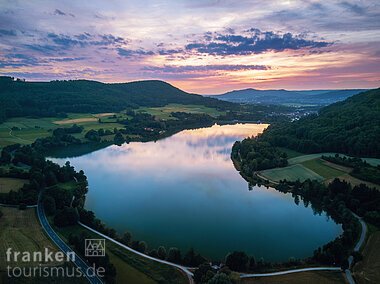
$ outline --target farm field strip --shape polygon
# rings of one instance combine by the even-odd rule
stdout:
[[[324,178],[313,171],[307,168],[300,164],[295,164],[297,165],[293,165],[282,168],[278,168],[266,170],[260,172],[261,175],[269,179],[277,182],[285,179],[289,181],[294,181],[298,179],[301,181],[303,181],[307,179],[315,179],[323,181],[325,179]]]
[[[0,177],[0,193],[7,193],[11,191],[11,190],[16,191],[22,187],[25,183],[29,183],[29,180],[25,179],[12,178],[4,177]]]
[[[31,252],[44,251],[45,247],[49,249],[49,251],[57,252],[58,250],[45,235],[37,219],[35,209],[33,208],[29,208],[25,210],[20,210],[16,208],[4,207],[0,207],[4,215],[0,218],[0,243],[2,244],[0,247],[0,271],[5,271],[7,265],[10,265],[6,261],[6,250],[11,247],[13,251],[18,251],[22,252],[26,251]],[[17,266],[30,266],[32,263],[26,263],[18,262]],[[61,263],[52,262],[45,265],[53,266],[63,264]]]
[[[334,156],[338,153],[327,152],[322,153],[310,154],[298,156],[288,159],[289,166],[290,165],[292,165],[302,163],[311,160],[319,158],[324,155],[325,156]],[[364,160],[371,165],[374,166],[380,165],[380,159],[374,158],[362,158],[360,159]],[[340,156],[349,158],[350,156],[342,154],[339,154]]]

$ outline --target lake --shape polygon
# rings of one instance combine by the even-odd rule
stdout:
[[[268,261],[284,261],[291,257],[300,258],[311,256],[316,248],[332,240],[342,233],[342,228],[324,214],[315,216],[311,207],[306,208],[301,201],[298,206],[290,194],[284,194],[271,188],[255,187],[249,192],[248,184],[234,167],[230,158],[231,148],[235,141],[261,133],[268,126],[263,124],[235,124],[182,131],[170,137],[154,142],[135,142],[118,146],[114,145],[79,157],[51,159],[61,165],[68,159],[77,170],[83,169],[88,178],[89,186],[85,207],[95,212],[96,216],[109,226],[121,233],[129,231],[135,240],[144,240],[150,249],[163,245],[167,248],[177,247],[184,251],[192,247],[206,257],[213,259],[223,259],[228,252],[240,250]]]

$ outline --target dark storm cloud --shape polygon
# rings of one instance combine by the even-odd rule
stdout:
[[[84,60],[87,58],[85,57],[55,57],[45,58],[41,59],[31,55],[28,55],[20,53],[8,53],[10,54],[6,54],[2,60],[0,60],[0,67],[15,67],[36,66],[45,65],[50,63],[53,62],[68,62]]]
[[[85,40],[81,40],[75,39],[67,35],[58,34],[52,33],[50,33],[46,36],[56,44],[67,48],[70,48],[74,46],[79,46],[83,47],[89,43]]]
[[[267,32],[263,32],[258,29],[252,29],[247,30],[243,35],[229,34],[214,34],[206,33],[202,42],[196,42],[186,45],[186,50],[196,51],[200,53],[205,53],[213,55],[243,55],[263,53],[269,51],[274,51],[278,52],[286,50],[296,50],[304,48],[320,48],[325,47],[331,44],[330,42],[309,40],[305,39],[303,35],[294,35],[291,33],[280,34],[271,31]]]
[[[58,9],[57,9],[54,11],[54,15],[62,15],[63,16],[67,14]]]
[[[54,45],[46,44],[26,44],[21,47],[24,47],[25,49],[37,52],[48,55],[59,51],[62,49]]]
[[[72,58],[68,57],[65,57],[61,58],[54,58],[48,59],[48,61],[53,62],[67,62],[78,61],[88,59],[85,57],[74,57]]]
[[[347,9],[353,13],[360,15],[364,15],[366,13],[366,9],[364,7],[360,6],[357,4],[353,4],[346,1],[344,1],[338,4],[341,6]]]
[[[71,36],[63,34],[49,33],[41,40],[50,42],[49,43],[43,44],[29,44],[23,45],[28,49],[39,52],[49,54],[54,51],[64,51],[76,47],[99,46],[114,46],[116,47],[122,44],[127,44],[129,41],[121,37],[114,36],[110,34],[98,35],[92,35],[86,32],[81,34]]]
[[[179,54],[183,52],[183,49],[160,49],[159,51],[158,49],[158,54],[161,55],[168,55]]]
[[[40,63],[37,58],[32,56],[28,56],[24,54],[16,53],[12,53],[10,54],[6,54],[3,59],[0,60],[0,68],[9,67],[18,67],[31,66],[35,66],[40,65]]]
[[[58,9],[54,9],[56,10],[52,13],[55,15],[62,16],[68,16],[75,17],[75,15],[71,13],[66,13]]]
[[[16,36],[16,32],[14,30],[10,30],[0,29],[0,37],[3,36]]]
[[[131,49],[117,48],[117,51],[120,56],[127,57],[141,56],[146,55],[154,55],[154,52],[152,51],[146,51],[141,49],[133,50]]]
[[[146,66],[141,70],[153,72],[168,73],[183,73],[196,72],[219,71],[229,71],[252,70],[266,70],[271,68],[269,66],[261,65],[229,65],[223,64],[225,65],[202,65],[198,66],[194,65],[178,66],[170,66],[166,65],[162,67],[152,66]]]

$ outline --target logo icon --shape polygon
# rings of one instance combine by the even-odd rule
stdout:
[[[94,257],[105,256],[105,239],[85,239],[85,256],[88,257]]]

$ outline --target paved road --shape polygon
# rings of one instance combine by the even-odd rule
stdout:
[[[37,208],[38,217],[42,226],[43,227],[45,231],[51,239],[59,248],[59,249],[67,255],[70,251],[71,254],[73,252],[71,248],[57,235],[50,225],[44,213],[43,207],[41,203],[39,201]],[[95,284],[103,284],[102,280],[98,277],[90,274],[89,273],[90,266],[84,261],[75,253],[75,258],[73,262],[77,267],[81,269],[82,273],[87,276],[86,277],[90,283]]]
[[[103,234],[84,224],[80,222],[78,222],[81,226],[87,229],[112,242],[142,257],[161,263],[174,267],[179,269],[186,274],[191,284],[194,283],[193,277],[193,273],[189,270],[193,268],[191,268],[183,266],[170,262],[156,258],[150,256],[142,253],[131,248],[113,239],[108,236]]]
[[[367,232],[367,226],[365,222],[363,221],[361,217],[356,214],[352,212],[351,212],[359,221],[361,225],[362,229],[361,231],[361,235],[357,243],[354,248],[354,252],[358,252],[363,245],[364,244]],[[350,255],[348,259],[349,267],[349,268],[345,270],[345,274],[348,282],[350,283],[348,284],[354,284],[356,283],[352,276],[351,270],[352,268],[352,264],[354,260],[354,259],[352,255]]]
[[[261,277],[274,276],[287,274],[291,273],[295,273],[311,271],[329,270],[332,271],[339,271],[342,269],[339,267],[312,267],[314,268],[309,268],[297,269],[282,271],[270,273],[254,274],[241,274],[239,278]],[[358,242],[357,243],[354,248],[354,251],[358,252],[364,243],[367,232],[367,228],[366,224],[362,219],[362,218],[352,212],[353,215],[358,219],[360,223],[362,228],[361,235]],[[352,274],[350,270],[354,259],[352,255],[348,257],[349,267],[349,268],[344,271],[347,279],[350,284],[355,284],[355,282],[352,276]]]
[[[275,276],[288,274],[293,273],[305,272],[310,271],[319,271],[323,270],[334,271],[341,271],[341,268],[339,267],[312,267],[310,268],[305,268],[289,270],[276,272],[271,273],[251,274],[241,274],[240,277],[241,278],[260,277]]]
[[[358,252],[362,246],[364,244],[367,232],[367,227],[366,223],[362,220],[362,218],[357,215],[356,214],[352,212],[352,213],[359,221],[361,225],[362,229],[361,235],[359,240],[354,249],[355,252]]]

